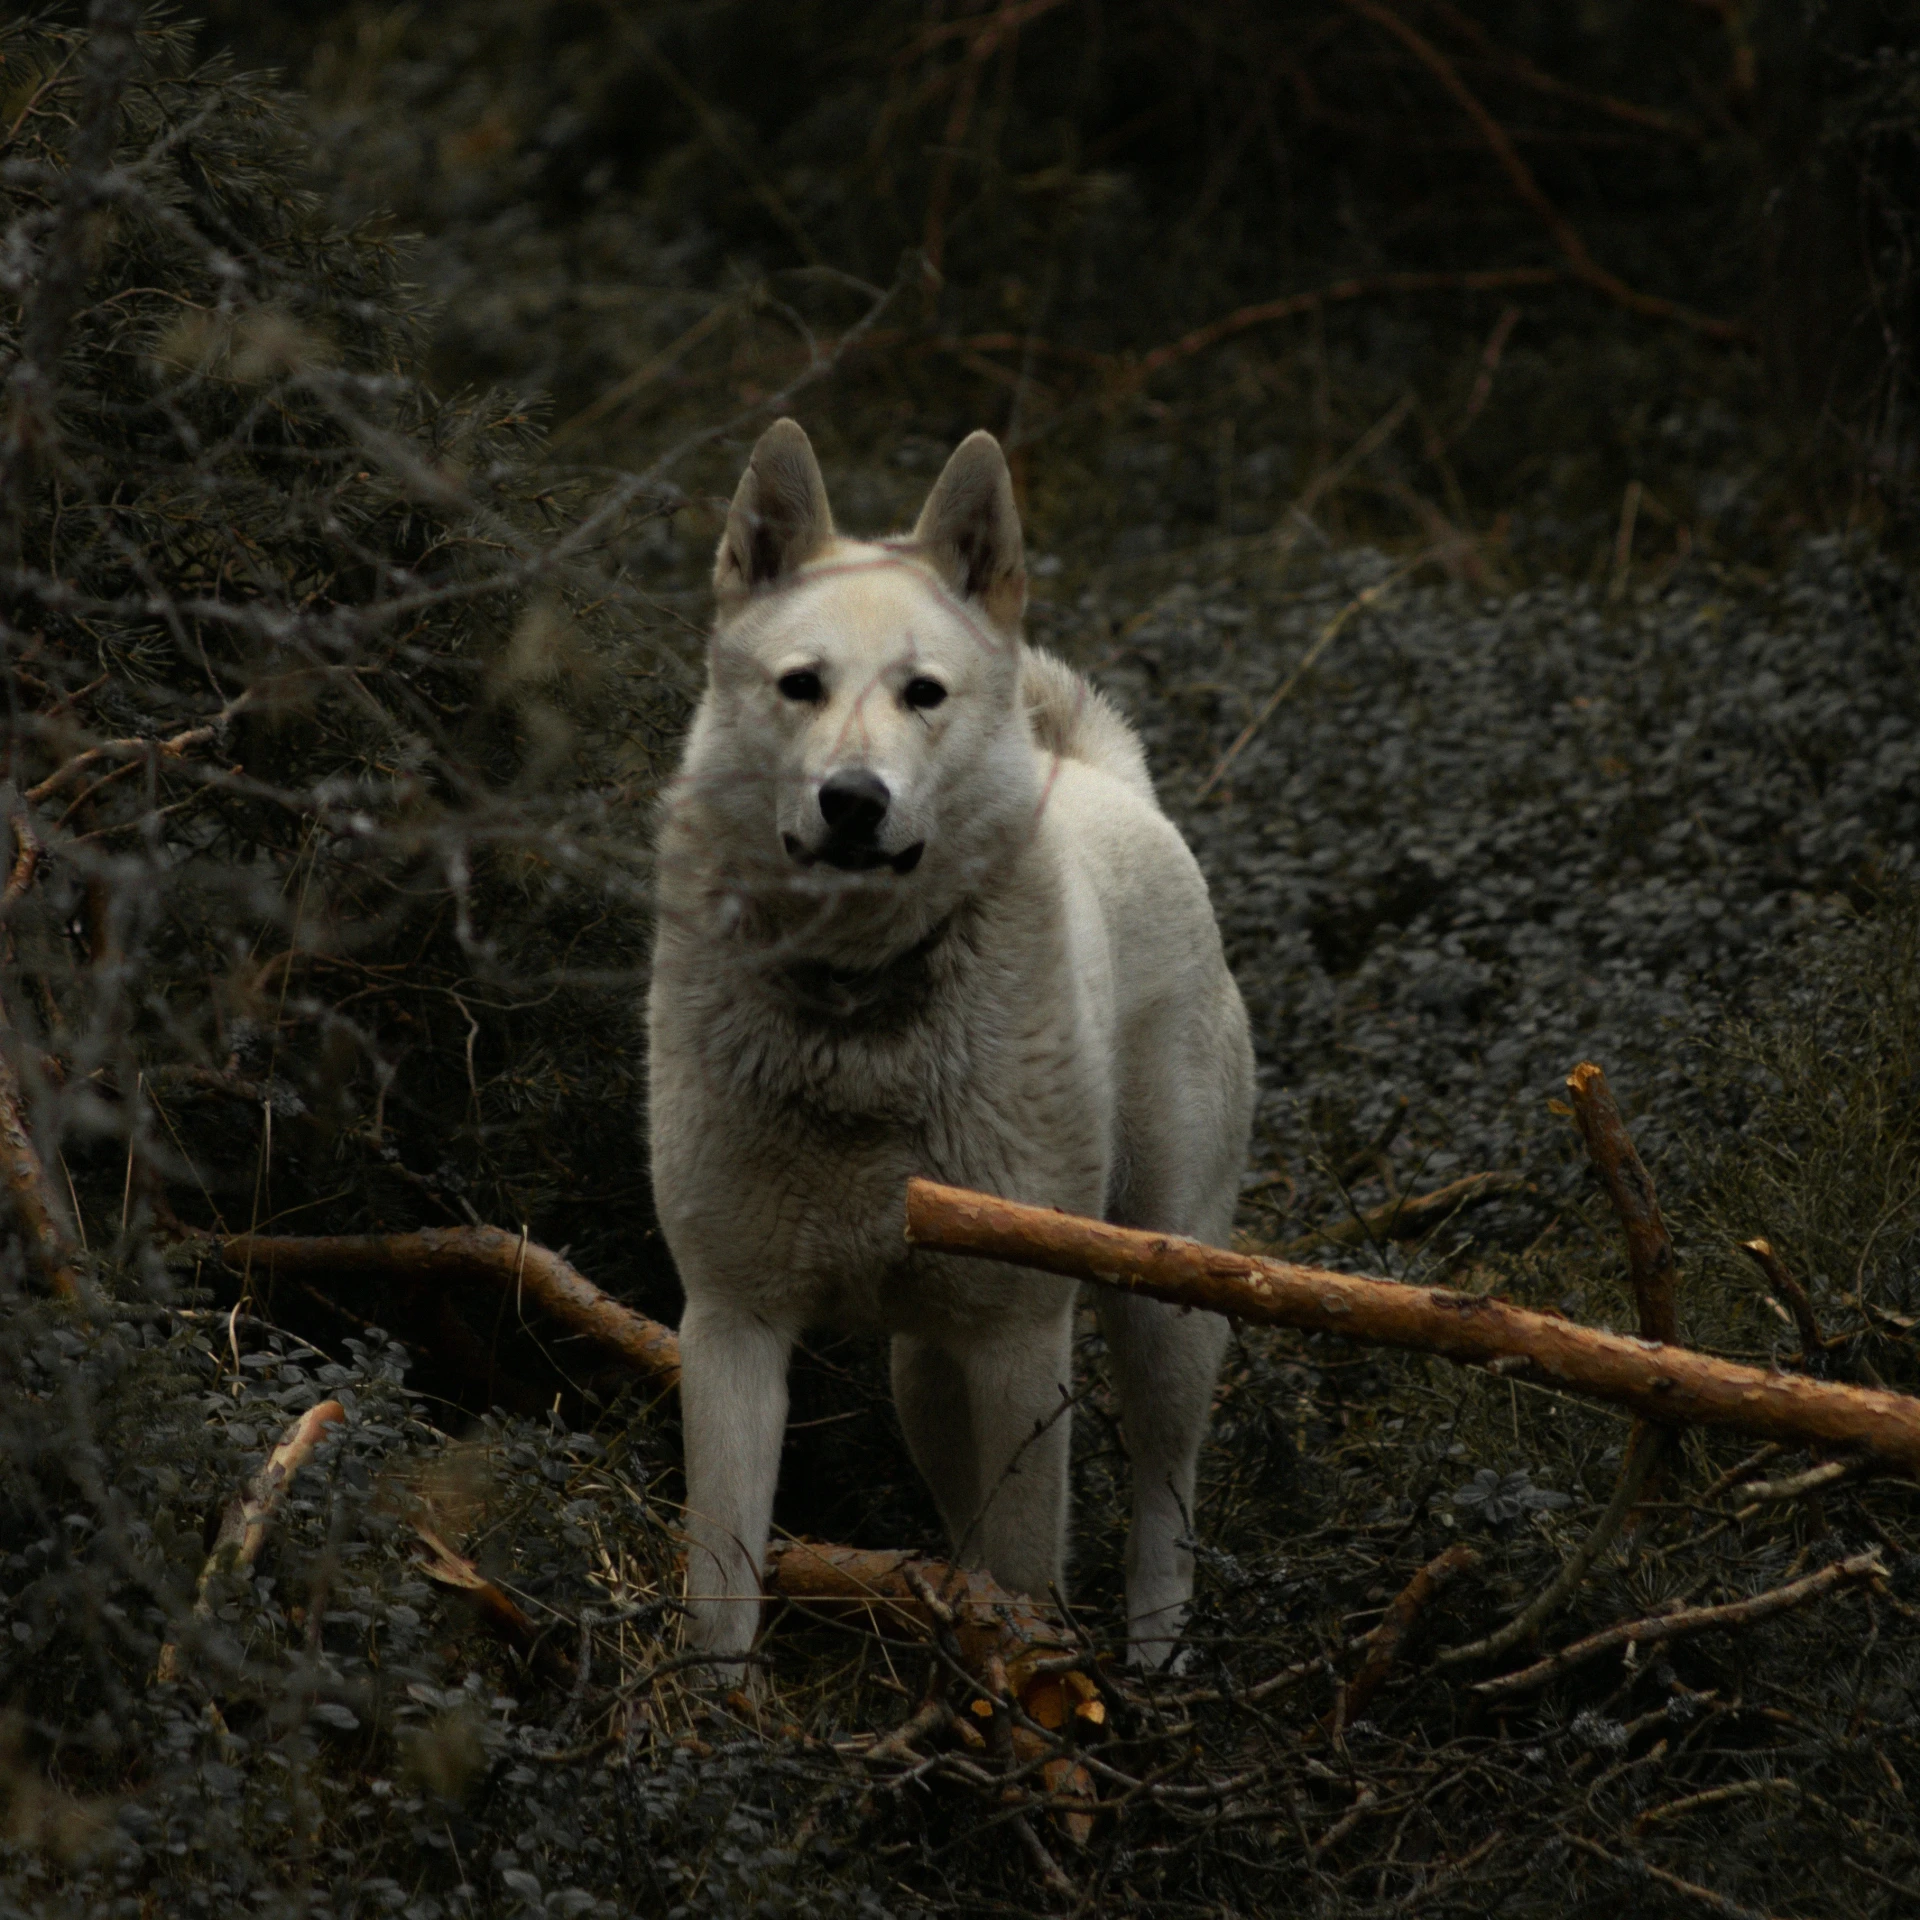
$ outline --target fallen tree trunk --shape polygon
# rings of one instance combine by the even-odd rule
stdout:
[[[491,1226],[393,1234],[308,1237],[241,1235],[220,1242],[225,1260],[237,1268],[304,1280],[327,1274],[348,1274],[409,1286],[478,1283],[524,1296],[570,1331],[594,1342],[611,1357],[666,1387],[678,1386],[680,1349],[673,1331],[609,1298],[556,1253],[522,1237]]]
[[[906,1236],[915,1245],[1038,1268],[1253,1322],[1289,1326],[1430,1354],[1459,1363],[1522,1370],[1545,1383],[1604,1399],[1656,1421],[1730,1427],[1775,1439],[1862,1450],[1906,1473],[1920,1475],[1920,1400],[1889,1391],[1840,1385],[1729,1362],[1681,1347],[1592,1329],[1486,1297],[1339,1273],[1206,1246],[1180,1237],[1142,1232],[915,1179],[908,1184]]]

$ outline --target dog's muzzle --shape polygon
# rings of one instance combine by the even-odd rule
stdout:
[[[821,784],[817,803],[824,829],[824,839],[811,848],[795,834],[782,834],[788,855],[804,868],[823,863],[843,872],[861,872],[887,868],[903,876],[917,867],[926,843],[918,842],[897,853],[884,849],[880,838],[892,800],[886,782],[868,769],[851,769],[832,774]]]

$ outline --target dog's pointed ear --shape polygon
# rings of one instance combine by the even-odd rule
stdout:
[[[931,560],[956,596],[979,603],[996,624],[1009,630],[1017,625],[1025,608],[1026,586],[1023,538],[1007,463],[998,441],[984,430],[974,432],[955,450],[929,496],[913,533],[913,543]]]
[[[787,576],[824,550],[834,535],[832,515],[818,461],[803,429],[791,418],[781,418],[768,427],[757,442],[734,495],[716,555],[713,589],[722,604],[737,603],[758,587]]]

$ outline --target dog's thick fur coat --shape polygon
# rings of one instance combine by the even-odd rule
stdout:
[[[1245,1019],[1196,862],[1157,804],[1137,737],[1083,677],[1020,640],[1026,576],[1019,522],[1000,446],[977,432],[952,455],[911,537],[875,544],[837,536],[813,448],[795,422],[777,422],[755,447],[718,550],[709,682],[666,804],[658,848],[659,921],[650,1004],[652,1166],[659,1213],[688,1297],[681,1333],[692,1641],[725,1654],[751,1644],[786,1413],[789,1351],[803,1329],[826,1322],[889,1334],[899,1418],[963,1560],[1039,1597],[1063,1582],[1073,1286],[1060,1278],[909,1249],[902,1236],[904,1186],[910,1174],[1219,1243],[1228,1235],[1249,1131],[1253,1073]],[[1098,1302],[1135,1474],[1126,1589],[1133,1656],[1157,1663],[1171,1651],[1191,1592],[1190,1524],[1195,1464],[1227,1329],[1221,1320],[1102,1290]]]

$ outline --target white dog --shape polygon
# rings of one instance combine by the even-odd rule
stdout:
[[[993,437],[976,432],[953,454],[910,537],[870,544],[837,536],[814,450],[797,423],[782,419],[755,446],[718,549],[709,676],[659,838],[659,921],[650,1000],[652,1168],[659,1214],[688,1298],[681,1329],[692,1642],[720,1654],[751,1645],[786,1414],[789,1352],[803,1329],[824,1323],[887,1333],[905,1437],[963,1560],[1042,1599],[1063,1580],[1074,1284],[1058,1277],[908,1248],[903,1235],[905,1183],[913,1175],[1221,1244],[1229,1231],[1249,1129],[1253,1071],[1245,1019],[1196,862],[1156,802],[1138,738],[1081,675],[1023,644],[1024,550],[1006,463]],[[1227,1329],[1222,1320],[1101,1289],[1098,1299],[1135,1476],[1126,1591],[1133,1658],[1159,1664],[1172,1651],[1191,1592],[1190,1522],[1196,1461]]]

